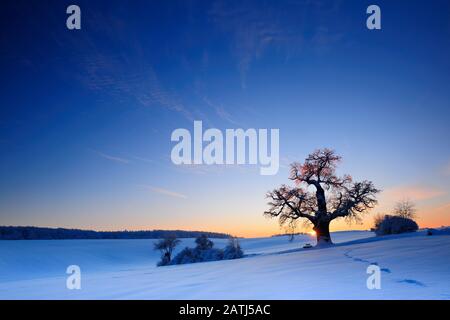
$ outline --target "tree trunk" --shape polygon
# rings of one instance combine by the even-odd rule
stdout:
[[[316,232],[317,241],[317,245],[324,244],[332,244],[329,228],[330,221],[328,220],[319,220],[314,226],[313,230]]]

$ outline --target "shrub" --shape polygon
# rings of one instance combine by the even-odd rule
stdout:
[[[195,241],[197,245],[197,247],[196,248],[200,250],[207,250],[212,248],[214,244],[211,240],[209,240],[207,236],[204,234],[200,235],[202,236],[197,237]]]
[[[196,257],[196,253],[193,249],[186,247],[176,255],[170,263],[171,264],[183,264],[192,263],[196,262],[197,258]]]
[[[379,226],[384,219],[385,217],[386,216],[382,214],[378,214],[374,217],[373,228],[372,227],[371,231],[374,231],[378,229],[379,227]]]
[[[181,264],[202,262],[223,260],[226,259],[235,259],[243,257],[243,252],[236,238],[231,238],[228,244],[224,250],[215,248],[213,249],[214,243],[205,236],[201,236],[196,239],[197,246],[194,248],[189,248],[187,247],[177,254],[172,260],[169,264]]]
[[[205,250],[200,250],[196,248],[195,250],[198,252],[197,257],[197,261],[195,262],[202,262],[213,261],[222,260],[223,258],[223,250],[213,248]]]
[[[234,238],[230,238],[228,245],[225,248],[223,254],[223,259],[235,259],[242,258],[243,256],[243,252],[240,246],[238,239]]]
[[[156,265],[161,266],[168,265],[171,261],[172,253],[174,249],[180,242],[181,241],[174,236],[176,235],[169,235],[164,238],[165,239],[160,239],[158,242],[154,243],[154,248],[155,250],[159,250],[161,253],[161,261]]]
[[[386,215],[376,227],[375,232],[377,236],[393,234],[397,234],[409,232],[413,232],[418,230],[418,225],[413,219],[397,216]]]

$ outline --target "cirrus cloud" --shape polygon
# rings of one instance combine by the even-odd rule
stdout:
[[[101,157],[103,158],[111,161],[120,163],[124,164],[128,164],[131,162],[127,159],[123,158],[107,154],[97,151],[93,151]]]
[[[447,193],[443,190],[438,188],[433,187],[412,185],[413,186],[399,186],[386,189],[383,193],[389,198],[397,199],[401,199],[408,198],[412,200],[418,201],[427,200],[438,197]]]
[[[186,195],[173,191],[166,189],[158,187],[147,185],[143,185],[141,186],[155,193],[177,198],[185,199],[189,198]]]

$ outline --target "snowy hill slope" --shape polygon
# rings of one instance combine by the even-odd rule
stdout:
[[[37,240],[15,241],[0,241],[0,283],[5,282],[59,276],[65,276],[65,271],[68,265],[76,264],[82,268],[84,273],[112,271],[117,271],[140,266],[148,268],[156,267],[156,263],[160,258],[160,253],[153,250],[153,243],[157,241],[152,239],[135,240]],[[300,248],[304,243],[314,242],[313,238],[305,235],[296,236],[294,242],[289,242],[287,236],[279,237],[244,239],[239,240],[246,254],[262,254]],[[350,232],[338,232],[333,235],[336,243],[372,236],[372,233],[361,231],[354,231]],[[181,244],[175,249],[175,254],[186,246],[195,247],[194,239],[181,239]],[[227,241],[226,239],[213,239],[216,247],[224,247]]]
[[[288,242],[286,237],[243,239],[241,243],[248,257],[242,259],[156,268],[155,264],[159,253],[152,251],[151,240],[74,240],[52,241],[0,241],[0,299],[198,299],[450,299],[450,235],[428,236],[423,232],[405,235],[376,238],[367,232],[339,232],[332,235],[336,245],[330,248],[318,249],[301,249],[301,244],[312,241],[308,236],[299,236],[292,242]],[[67,290],[65,268],[70,264],[78,264],[82,271],[82,290]],[[381,271],[381,290],[370,290],[366,288],[367,268],[371,264],[379,264]],[[178,250],[187,245],[193,246],[193,239],[185,239]],[[215,240],[217,247],[225,245],[225,240]]]

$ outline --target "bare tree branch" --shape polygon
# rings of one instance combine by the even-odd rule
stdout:
[[[265,215],[272,217],[279,217],[281,224],[290,219],[294,220],[300,218],[306,218],[313,222],[315,218],[313,214],[315,205],[315,202],[313,197],[301,188],[291,188],[283,184],[280,188],[268,193],[267,197],[272,200],[267,204],[270,206],[269,210],[264,212]]]
[[[366,181],[354,183],[350,189],[346,190],[346,192],[340,196],[341,200],[339,205],[330,216],[330,221],[339,217],[356,216],[365,211],[374,207],[378,203],[374,196],[380,191],[374,187],[372,182]]]
[[[406,199],[396,203],[396,204],[393,211],[394,215],[401,216],[399,217],[407,218],[411,219],[415,217],[417,211],[414,203],[408,199]]]

